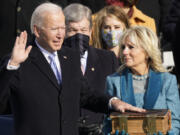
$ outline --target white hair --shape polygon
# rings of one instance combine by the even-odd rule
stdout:
[[[32,14],[31,18],[31,22],[30,26],[31,30],[31,33],[34,33],[34,25],[39,26],[37,27],[41,27],[43,24],[43,20],[47,13],[57,13],[62,12],[63,14],[62,8],[58,5],[50,2],[46,2],[42,4],[41,4],[37,7],[36,8]]]

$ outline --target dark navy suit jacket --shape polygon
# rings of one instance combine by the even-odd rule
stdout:
[[[34,45],[28,58],[25,62],[21,64],[19,69],[15,71],[10,71],[6,69],[6,66],[0,70],[0,103],[6,102],[7,98],[9,98],[11,102],[12,106],[12,112],[14,116],[15,128],[15,134],[20,135],[78,135],[78,130],[79,110],[80,106],[96,111],[104,112],[108,113],[108,104],[110,97],[101,93],[92,93],[88,83],[82,75],[80,68],[80,58],[77,52],[68,48],[63,47],[58,53],[59,58],[61,66],[62,76],[62,84],[60,85],[58,84],[55,76],[50,66],[39,49]]]
[[[117,58],[115,56],[113,52],[101,49],[97,49],[90,46],[88,49],[88,54],[86,71],[84,76],[86,77],[90,85],[93,89],[92,89],[94,93],[99,92],[105,93],[105,83],[107,75],[109,75],[115,72],[118,66]],[[83,123],[84,122],[87,124],[98,123],[102,123],[103,118],[103,114],[101,113],[96,113],[85,109],[81,109],[81,116],[84,117]]]

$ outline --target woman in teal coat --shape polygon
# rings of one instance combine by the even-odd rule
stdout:
[[[120,53],[120,57],[123,64],[118,70],[117,72],[107,77],[106,86],[106,90],[110,95],[115,96],[128,103],[135,106],[147,109],[167,109],[171,110],[172,116],[172,127],[171,131],[176,135],[180,135],[180,103],[179,94],[176,77],[168,72],[162,65],[161,54],[159,47],[159,42],[157,37],[154,32],[147,28],[140,26],[136,26],[138,27],[133,27],[129,29],[125,32],[121,38],[120,49],[121,47]]]

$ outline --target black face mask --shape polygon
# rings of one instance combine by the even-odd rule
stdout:
[[[84,55],[85,51],[88,49],[89,45],[89,36],[83,34],[77,33],[79,34],[76,34],[72,36],[65,39],[63,45],[77,50],[80,52],[80,55]]]

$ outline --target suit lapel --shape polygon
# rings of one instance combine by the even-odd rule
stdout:
[[[65,82],[69,82],[65,80],[68,80],[69,76],[70,66],[71,65],[70,62],[70,57],[69,56],[63,47],[62,47],[60,51],[58,53],[59,58],[60,62],[61,69],[62,81],[62,85],[65,86]]]
[[[29,57],[31,58],[33,63],[37,66],[40,71],[41,72],[47,77],[54,86],[58,89],[60,89],[60,85],[59,85],[55,76],[49,64],[42,53],[40,51],[38,47],[34,46],[33,49],[32,49]]]
[[[89,47],[88,51],[87,66],[85,74],[86,77],[87,75],[88,79],[91,75],[92,76],[93,72],[94,74],[97,68],[98,62],[98,60],[99,58],[97,54],[93,49],[94,48]]]

